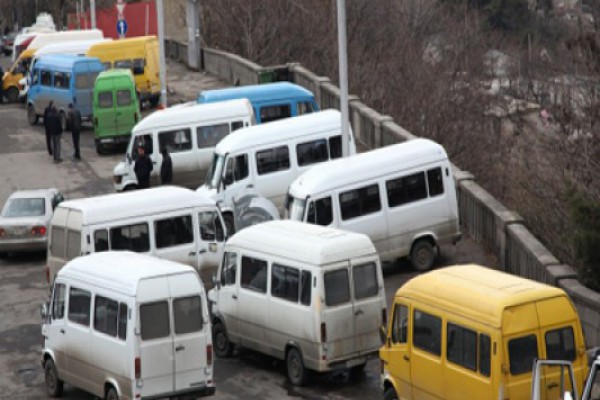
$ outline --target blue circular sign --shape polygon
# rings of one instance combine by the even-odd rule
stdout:
[[[117,33],[122,36],[126,34],[128,27],[127,23],[125,19],[119,19],[117,22],[116,29],[117,27]]]

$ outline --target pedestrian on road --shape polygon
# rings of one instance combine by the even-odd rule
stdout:
[[[141,189],[150,188],[150,175],[153,168],[153,164],[151,160],[145,153],[145,148],[142,146],[138,146],[138,157],[135,163],[134,169],[138,183],[138,187]]]
[[[49,128],[49,120],[48,116],[51,110],[54,106],[54,105],[53,101],[50,101],[48,105],[44,110],[44,116],[43,116],[45,132],[46,138],[47,150],[50,156],[54,155],[53,154],[52,147],[52,140]]]
[[[47,121],[48,131],[52,139],[52,145],[54,160],[55,163],[59,163],[62,162],[61,153],[61,146],[62,126],[58,112],[53,104],[47,115]]]
[[[161,148],[162,160],[161,169],[160,173],[161,179],[161,183],[164,185],[171,184],[173,178],[172,165],[172,161],[167,149],[166,146]]]
[[[79,111],[75,108],[74,108],[72,103],[70,103],[68,112],[69,122],[71,129],[72,138],[74,151],[73,158],[76,160],[81,160],[80,151],[80,142],[81,120],[81,115]]]
[[[0,104],[3,104],[4,102],[4,96],[3,81],[4,71],[1,65],[0,68]]]

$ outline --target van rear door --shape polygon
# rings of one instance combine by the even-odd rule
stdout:
[[[114,89],[113,80],[112,78],[105,78],[98,82],[95,92],[96,115],[97,125],[95,125],[96,132],[96,136],[99,140],[106,136],[111,136],[117,129],[115,114],[115,101],[113,93]]]
[[[74,90],[74,97],[73,101],[74,107],[76,107],[84,118],[92,115],[92,98],[95,79],[97,74],[92,74],[90,68],[90,64],[86,62],[75,62],[73,71],[74,77],[74,82],[73,86]]]
[[[116,128],[113,134],[124,135],[130,134],[131,130],[136,123],[137,103],[136,105],[135,91],[133,88],[132,82],[124,76],[114,77],[113,81],[115,96],[115,116]]]

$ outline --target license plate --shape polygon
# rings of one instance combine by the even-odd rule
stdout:
[[[27,233],[27,228],[25,227],[14,227],[8,232],[13,236],[25,236]]]
[[[100,142],[103,143],[110,143],[114,142],[114,139],[101,139]]]
[[[366,362],[366,359],[364,358],[357,358],[355,359],[349,360],[346,362],[347,368],[349,368],[362,364]]]

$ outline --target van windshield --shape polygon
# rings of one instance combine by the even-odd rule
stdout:
[[[288,212],[288,216],[290,220],[303,221],[305,211],[306,201],[305,199],[296,198],[290,195],[289,194]]]
[[[206,184],[208,188],[213,189],[217,189],[220,183],[221,178],[224,165],[225,161],[225,155],[220,155],[214,152],[212,163],[207,175]]]

